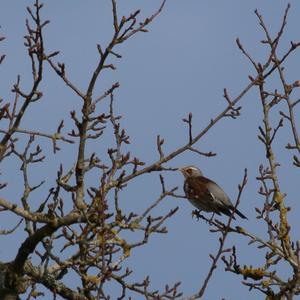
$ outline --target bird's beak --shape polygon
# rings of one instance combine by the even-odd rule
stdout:
[[[184,177],[185,179],[187,177],[185,169],[185,167],[180,167],[182,168],[178,168],[178,169]]]

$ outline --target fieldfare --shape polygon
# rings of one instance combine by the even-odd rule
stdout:
[[[215,213],[219,215],[222,213],[228,216],[231,216],[234,209],[234,207],[230,199],[227,195],[219,185],[213,181],[203,176],[201,170],[194,166],[188,166],[179,169],[185,178],[184,187],[185,194],[188,199],[197,209],[202,210],[206,212],[211,212]],[[237,209],[235,211],[237,215],[244,219],[248,218]]]

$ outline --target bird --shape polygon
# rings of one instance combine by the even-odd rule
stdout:
[[[195,166],[187,166],[178,169],[183,175],[185,179],[183,188],[187,198],[197,209],[218,214],[219,215],[224,214],[228,216],[232,215],[233,211],[240,217],[243,219],[247,219],[247,217],[237,209],[235,209],[229,197],[218,184],[208,178],[204,177],[200,169]],[[233,219],[236,217],[232,216]]]

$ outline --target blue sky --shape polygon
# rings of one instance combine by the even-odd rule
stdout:
[[[258,42],[264,38],[254,12],[256,8],[261,12],[272,33],[277,34],[287,1],[255,0],[251,1],[169,0],[160,16],[149,27],[149,33],[140,33],[117,48],[123,56],[121,60],[113,60],[117,67],[116,71],[106,71],[99,81],[96,90],[100,94],[117,80],[121,86],[115,94],[117,112],[123,115],[123,124],[131,138],[130,152],[149,164],[157,159],[156,142],[157,133],[165,138],[165,153],[169,152],[186,143],[187,139],[187,128],[181,120],[192,111],[194,133],[199,132],[226,106],[222,96],[224,87],[228,88],[229,94],[235,96],[248,84],[248,74],[254,74],[254,70],[236,46],[235,40],[238,36],[246,49],[259,61],[264,61],[268,48]],[[266,225],[255,218],[254,207],[261,206],[263,200],[257,193],[259,185],[256,179],[260,163],[266,164],[263,146],[257,139],[258,128],[263,118],[257,91],[252,90],[242,100],[242,114],[237,120],[225,119],[218,124],[196,145],[200,150],[217,152],[217,156],[213,158],[200,157],[193,153],[184,153],[167,165],[175,167],[193,164],[199,166],[204,174],[218,182],[233,200],[237,194],[237,186],[242,180],[244,167],[249,169],[249,181],[239,209],[249,217],[249,221],[237,219],[236,223],[263,237],[266,237]],[[188,296],[197,291],[210,265],[209,253],[214,253],[218,244],[218,236],[209,232],[207,224],[191,218],[192,206],[184,200],[167,198],[157,209],[156,213],[167,212],[171,207],[180,206],[179,212],[167,222],[169,235],[152,236],[148,245],[133,253],[127,263],[136,270],[132,278],[140,278],[150,275],[154,288],[163,288],[166,283],[181,281],[183,294]],[[46,1],[42,16],[52,21],[45,31],[45,46],[48,51],[61,50],[57,61],[64,62],[71,80],[84,91],[97,61],[97,43],[105,45],[112,34],[112,22],[110,1],[72,1],[62,0],[58,1]],[[23,37],[25,33],[26,5],[33,1],[2,0],[0,6],[1,34],[7,38],[0,46],[0,52],[8,55],[0,68],[1,96],[6,101],[14,99],[11,89],[19,73],[23,88],[31,87],[30,63],[23,45]],[[66,119],[66,129],[70,129],[69,112],[73,109],[79,110],[81,102],[47,66],[44,81],[41,87],[44,98],[30,108],[22,124],[23,128],[54,132],[61,119]],[[287,193],[287,203],[295,209],[290,213],[291,225],[299,226],[297,215],[300,208],[298,199],[296,182],[297,170],[292,168],[291,153],[283,148],[291,138],[289,131],[284,129],[279,135],[275,151],[282,166],[279,170],[279,176],[283,191]],[[122,196],[125,209],[135,209],[141,211],[160,195],[158,174],[144,176],[132,182]],[[224,265],[220,262],[219,267],[209,285],[205,299],[239,299],[248,295],[248,289],[239,283],[243,279],[229,273],[224,273]],[[47,180],[45,190],[37,193],[41,198],[54,183],[58,166],[62,161],[71,166],[75,156],[75,148],[67,145],[58,155],[49,154],[44,165],[32,170],[31,182],[36,183],[43,179]],[[8,199],[17,199],[23,189],[18,164],[7,160],[1,167],[1,181],[16,182],[1,193]],[[246,244],[248,240],[232,234],[227,242],[228,247],[236,242],[241,264],[260,265],[264,259],[264,252]],[[281,50],[287,49],[291,40],[300,41],[299,21],[300,2],[290,0],[291,8]],[[143,17],[150,15],[159,6],[160,1],[132,1],[119,1],[119,16],[141,8]],[[292,82],[299,79],[300,53],[295,53],[286,64],[286,77]],[[1,261],[12,259],[16,253],[16,235],[2,238],[6,246],[0,250]],[[168,187],[179,186],[181,195],[183,179],[179,173],[165,173],[165,179]],[[105,150],[111,142],[108,135],[104,135],[103,140],[90,145],[89,152],[96,151],[105,157]],[[15,222],[6,214],[3,218],[8,226]],[[23,230],[18,230],[17,235],[20,242],[25,237]],[[295,239],[300,239],[299,230],[291,230]],[[50,142],[40,140],[41,146],[50,148]],[[251,297],[257,298],[262,296],[251,291]],[[275,79],[269,83],[270,87],[277,86]],[[283,267],[281,274],[288,274],[289,270]],[[275,121],[279,119],[278,112],[273,115]],[[90,178],[92,184],[96,178]]]

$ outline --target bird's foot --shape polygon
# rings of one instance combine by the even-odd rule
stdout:
[[[201,217],[201,210],[193,210],[191,214],[192,216],[193,217],[191,218],[196,217],[198,221],[199,221],[199,220]]]

